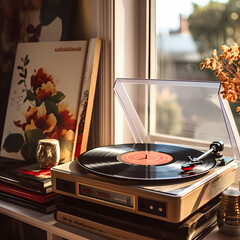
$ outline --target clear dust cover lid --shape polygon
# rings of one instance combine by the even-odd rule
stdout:
[[[239,146],[240,140],[239,133],[240,123],[238,124],[239,115],[236,111],[236,107],[229,104],[227,100],[223,99],[221,92],[221,84],[217,81],[209,81],[205,82],[201,81],[164,80],[156,79],[127,79],[119,78],[115,80],[114,89],[115,95],[121,106],[131,130],[135,143],[164,143],[189,147],[203,151],[208,150],[211,142],[220,140],[224,142],[224,148],[223,155],[232,157],[236,160],[240,160]]]

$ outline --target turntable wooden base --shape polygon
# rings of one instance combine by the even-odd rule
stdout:
[[[232,162],[224,166],[214,168],[209,173],[202,177],[196,179],[184,181],[157,181],[139,182],[128,180],[115,180],[95,175],[85,170],[79,165],[77,161],[73,161],[53,168],[51,169],[53,190],[58,193],[76,198],[78,198],[119,209],[171,222],[180,222],[203,205],[223,191],[234,182],[235,176],[236,163]]]

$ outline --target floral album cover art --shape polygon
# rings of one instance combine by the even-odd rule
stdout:
[[[28,0],[26,1],[13,0],[9,1],[0,1],[0,34],[1,38],[0,45],[0,74],[1,78],[0,85],[0,109],[1,113],[0,118],[0,142],[1,142],[6,110],[12,76],[12,72],[13,68],[17,45],[20,42],[64,41],[71,39],[73,34],[71,25],[74,23],[76,8],[79,3],[75,0],[55,0],[51,1],[45,0]]]
[[[38,140],[46,138],[51,138],[58,139],[60,143],[61,158],[60,163],[72,160],[72,155],[79,104],[87,50],[87,41],[63,41],[61,42],[52,42],[22,43],[18,44],[13,73],[2,140],[1,156],[19,160],[24,160],[30,162],[36,162],[36,149]]]

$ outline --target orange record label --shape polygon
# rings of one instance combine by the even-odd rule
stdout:
[[[125,162],[133,164],[142,165],[159,165],[168,163],[173,160],[173,157],[170,155],[165,153],[150,151],[136,151],[134,152],[129,152],[122,155],[121,155],[120,159]]]

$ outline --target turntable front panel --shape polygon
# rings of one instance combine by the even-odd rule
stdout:
[[[164,220],[170,222],[180,222],[192,213],[223,191],[234,182],[235,176],[236,163],[233,162],[221,167],[217,167],[204,176],[193,180],[184,181],[181,183],[171,182],[154,182],[145,183],[139,182],[127,180],[117,180],[95,175],[87,171],[80,166],[77,161],[64,164],[51,168],[53,190],[58,193],[69,196],[82,199],[100,204],[151,217]]]

